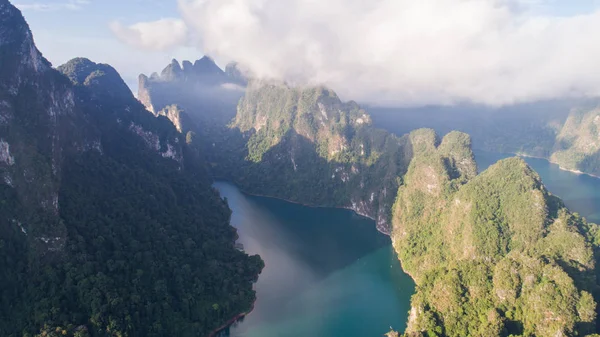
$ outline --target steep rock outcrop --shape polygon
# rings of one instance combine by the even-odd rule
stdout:
[[[582,172],[600,176],[600,107],[593,109],[574,109],[569,116],[559,133],[550,160],[558,164],[563,168],[569,170]]]
[[[413,298],[406,336],[499,336],[512,335],[561,336],[592,333],[595,327],[596,305],[592,296],[598,289],[593,247],[596,243],[598,227],[569,212],[560,201],[545,189],[538,175],[521,159],[513,158],[500,161],[478,176],[473,175],[474,164],[466,135],[457,133],[446,135],[440,145],[432,130],[419,130],[411,134],[414,156],[394,206],[392,240],[404,268],[417,282],[417,291]]]
[[[411,145],[407,137],[396,137],[384,131],[372,128],[370,115],[354,102],[343,103],[332,90],[321,87],[294,88],[281,83],[273,83],[251,80],[235,109],[233,97],[224,97],[226,104],[217,104],[219,96],[209,95],[213,89],[199,88],[185,80],[185,74],[199,68],[199,64],[206,64],[201,69],[214,69],[210,59],[202,59],[193,66],[186,62],[184,66],[184,75],[178,80],[150,79],[141,75],[139,98],[159,115],[167,116],[181,132],[202,134],[203,143],[197,144],[207,156],[214,176],[232,181],[248,192],[282,198],[310,205],[348,208],[376,220],[379,230],[386,233],[390,231],[390,211],[398,186],[411,158]],[[226,70],[232,82],[244,83],[245,79],[237,65],[231,63]],[[203,94],[193,94],[199,89]]]
[[[97,64],[87,59],[81,58],[76,58],[56,68],[73,82],[77,94],[81,101],[80,108],[89,114],[93,113],[111,115],[113,120],[119,127],[124,128],[138,136],[144,143],[150,151],[155,152],[166,158],[172,159],[183,165],[183,143],[181,135],[170,128],[166,120],[155,120],[148,115],[144,107],[135,99],[127,86],[115,69],[105,64]],[[161,129],[172,130],[171,132],[157,131]]]
[[[263,265],[258,256],[250,257],[235,248],[236,232],[229,224],[230,209],[211,187],[204,160],[165,117],[154,118],[133,96],[113,67],[77,58],[54,70],[36,49],[28,26],[20,12],[6,0],[0,1],[0,336],[205,336],[241,312],[247,312],[256,298],[252,286]]]
[[[243,82],[237,72],[225,72],[218,67],[210,57],[206,56],[193,63],[184,60],[182,68],[175,59],[162,71],[160,76],[156,75],[149,77],[143,74],[139,76],[138,98],[146,108],[157,116],[162,115],[170,119],[183,133],[191,130],[206,129],[223,126],[234,116],[236,103],[243,94]]]
[[[332,90],[321,87],[295,88],[280,84],[251,82],[243,99],[239,102],[237,115],[231,125],[231,132],[239,132],[237,139],[215,140],[215,155],[211,159],[216,172],[234,181],[248,192],[278,197],[311,205],[351,208],[360,214],[376,219],[379,231],[389,233],[389,215],[398,185],[411,157],[411,145],[406,137],[399,138],[371,126],[370,116],[354,102],[343,103]],[[237,152],[237,161],[219,157],[219,153],[224,150]]]
[[[3,223],[18,223],[27,232],[32,244],[39,248],[40,254],[44,254],[50,250],[57,251],[64,245],[66,230],[58,217],[60,209],[58,194],[61,179],[63,158],[66,152],[75,151],[78,144],[91,142],[94,138],[93,134],[86,135],[84,128],[77,132],[71,132],[69,126],[80,122],[82,117],[75,115],[76,105],[73,91],[68,80],[58,74],[44,58],[35,46],[31,32],[20,12],[7,1],[0,1],[0,174],[4,183],[13,189],[16,197],[15,205],[9,212],[1,215]]]

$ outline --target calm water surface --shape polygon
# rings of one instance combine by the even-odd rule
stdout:
[[[403,273],[388,238],[376,231],[374,222],[346,210],[322,208],[311,208],[274,199],[244,195],[234,185],[216,182],[215,187],[226,197],[233,212],[231,224],[239,229],[240,241],[249,254],[260,254],[267,264],[256,285],[257,299],[254,311],[242,321],[237,323],[221,335],[237,337],[348,337],[380,336],[392,327],[400,332],[404,330],[414,285],[409,276]],[[538,172],[549,191],[561,198],[570,209],[584,216],[590,221],[600,223],[600,179],[564,171],[544,159],[524,158],[531,167]],[[474,151],[480,172],[497,161],[515,155],[481,151]]]
[[[228,201],[233,212],[231,222],[238,230],[245,252],[262,256],[266,265],[256,285],[257,299],[254,310],[243,320],[224,332],[223,336],[252,337],[354,337],[380,336],[393,328],[399,331],[404,331],[410,307],[410,297],[414,292],[414,284],[411,278],[403,272],[388,237],[378,232],[373,221],[347,210],[326,208],[311,208],[274,199],[244,195],[232,184],[219,182],[214,185]]]

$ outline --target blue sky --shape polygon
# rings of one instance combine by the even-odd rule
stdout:
[[[347,98],[371,102],[374,96],[388,104],[449,104],[460,101],[497,105],[567,96],[600,96],[600,47],[597,41],[600,34],[600,0],[240,0],[10,0],[21,9],[32,30],[39,49],[56,67],[74,57],[84,57],[114,66],[133,90],[137,90],[137,76],[141,73],[159,72],[172,58],[194,60],[206,53],[214,57],[221,66],[232,60],[238,61],[256,76],[329,85]],[[498,11],[499,6],[509,11]]]
[[[174,58],[196,60],[203,54],[197,48],[179,47],[164,51],[156,51],[140,50],[120,42],[109,28],[109,22],[118,21],[126,25],[170,17],[180,17],[177,2],[168,0],[91,0],[87,1],[51,0],[10,0],[21,9],[32,30],[38,48],[56,67],[75,57],[86,57],[96,62],[109,63],[119,71],[130,87],[137,88],[137,76],[141,73],[158,72]]]

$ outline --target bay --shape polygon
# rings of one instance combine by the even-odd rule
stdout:
[[[246,195],[230,183],[216,182],[215,186],[227,200],[232,211],[231,224],[238,229],[239,241],[247,253],[260,255],[265,262],[265,267],[255,286],[257,297],[254,310],[243,319],[221,333],[222,336],[245,337],[352,337],[381,336],[392,328],[398,331],[404,331],[410,307],[410,298],[414,291],[414,282],[402,269],[388,237],[378,232],[373,221],[348,210],[327,208],[312,208],[276,199]]]

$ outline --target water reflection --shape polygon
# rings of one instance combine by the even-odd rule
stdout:
[[[266,266],[256,285],[257,301],[253,312],[224,332],[222,336],[267,337],[298,337],[311,336],[316,337],[381,335],[389,330],[390,325],[399,330],[404,330],[411,295],[414,291],[412,280],[403,272],[387,237],[376,231],[374,222],[346,210],[305,207],[273,199],[247,196],[242,194],[232,185],[218,182],[215,186],[228,201],[233,212],[232,223],[238,230],[241,242],[248,253],[259,254],[265,260]]]

